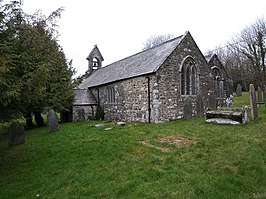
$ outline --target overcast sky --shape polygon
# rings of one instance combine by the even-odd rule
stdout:
[[[87,69],[87,63],[86,58],[96,43],[104,58],[104,66],[141,51],[144,42],[153,35],[170,34],[177,36],[181,35],[190,30],[190,32],[203,53],[207,51],[223,45],[244,28],[254,22],[259,17],[266,17],[266,0],[162,0],[63,0],[24,0],[24,4],[23,8],[26,13],[33,14],[37,9],[41,9],[46,16],[59,7],[63,7],[65,10],[62,14],[62,18],[59,20],[60,44],[63,48],[66,55],[69,60],[73,59],[73,65],[77,71],[77,75],[83,74]]]

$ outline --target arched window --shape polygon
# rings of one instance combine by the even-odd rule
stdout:
[[[180,79],[181,89],[181,95],[196,95],[197,93],[197,69],[195,65],[195,62],[193,58],[189,56],[183,61],[181,67],[180,75],[181,81]]]
[[[186,95],[190,95],[190,74],[191,76],[190,71],[190,67],[187,67],[186,70],[186,86],[185,84],[186,88]]]
[[[181,95],[185,95],[185,71],[184,67],[182,67],[181,72]]]
[[[218,67],[217,68],[216,66],[212,67],[213,72],[212,70],[214,80],[215,90],[215,94],[217,97],[221,97],[223,92],[223,88],[221,79],[221,75],[220,71]]]
[[[196,93],[196,88],[197,90],[196,85],[197,87],[196,82],[196,73],[194,65],[192,68],[191,79],[191,84],[192,90],[191,88],[192,93],[190,94],[195,95]]]

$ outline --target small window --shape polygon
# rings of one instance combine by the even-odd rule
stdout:
[[[115,103],[115,88],[113,87],[107,87],[106,90],[107,102],[110,103]]]

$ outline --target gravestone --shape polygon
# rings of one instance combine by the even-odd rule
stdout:
[[[50,132],[54,132],[58,130],[58,118],[56,112],[52,109],[50,110],[49,111],[47,117],[48,125]]]
[[[202,95],[197,95],[196,100],[196,110],[197,116],[203,116],[204,114],[204,109],[203,100],[201,96]]]
[[[239,84],[238,83],[236,90],[236,95],[238,96],[242,96],[242,86]]]
[[[216,102],[216,98],[214,94],[212,93],[208,93],[208,107],[212,110],[216,110],[217,109]]]
[[[257,94],[258,101],[256,102],[263,102],[262,97],[262,91],[261,87],[258,87]]]
[[[253,84],[250,84],[249,94],[250,96],[250,101],[251,115],[251,119],[254,120],[258,117],[257,103],[256,98],[256,94],[255,89]]]
[[[192,117],[192,102],[190,97],[186,97],[184,101],[184,119],[191,119]]]
[[[85,121],[85,113],[83,108],[79,109],[78,108],[77,114],[78,112],[78,121]]]
[[[266,104],[266,85],[263,90],[263,102],[265,102]]]
[[[247,124],[248,122],[248,107],[246,106],[245,105],[242,109],[243,117],[242,118],[242,122],[243,124]]]
[[[9,140],[9,145],[11,146],[21,144],[25,142],[25,138],[24,127],[22,126],[18,123],[13,123],[9,129],[8,128]]]

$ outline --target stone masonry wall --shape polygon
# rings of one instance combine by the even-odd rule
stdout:
[[[152,98],[152,116],[151,114],[152,122],[156,123],[181,118],[183,117],[183,106],[186,95],[181,95],[181,84],[180,72],[179,70],[182,62],[186,56],[190,56],[194,58],[198,73],[198,90],[197,94],[201,94],[203,98],[203,101],[206,101],[208,91],[213,89],[213,81],[210,76],[211,71],[204,57],[198,48],[192,37],[188,34],[183,40],[179,46],[168,58],[156,73],[156,76],[153,80],[151,84]],[[191,95],[193,108],[193,114],[196,115],[196,110],[195,103],[196,95]]]
[[[97,88],[91,89],[94,95],[94,96],[98,96],[99,91],[100,106],[104,108],[105,116],[105,120],[112,121],[120,121],[122,120],[132,122],[148,122],[148,88],[147,83],[148,79],[144,76],[140,76],[142,77],[137,77],[117,82],[103,86]],[[107,87],[114,87],[115,91],[115,103],[107,103]]]
[[[83,119],[86,120],[90,119],[91,117],[95,116],[96,110],[96,106],[73,106],[73,119],[74,123],[76,121],[83,121]],[[83,112],[85,114],[83,115],[78,115]],[[82,112],[81,110],[82,108],[83,110]]]
[[[216,56],[210,60],[209,65],[210,67],[215,66],[217,66],[220,70],[222,74],[221,75],[224,82],[224,87],[223,92],[224,90],[223,96],[225,96],[229,94],[232,94],[233,92],[233,83],[229,76],[228,75],[224,67],[221,63],[217,58]]]

